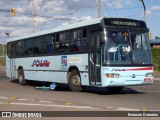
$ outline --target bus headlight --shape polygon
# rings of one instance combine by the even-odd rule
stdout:
[[[120,78],[120,75],[116,73],[107,73],[105,74],[106,78]]]
[[[144,76],[147,77],[153,77],[153,73],[148,73]]]

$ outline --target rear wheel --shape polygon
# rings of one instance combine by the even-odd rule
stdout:
[[[20,85],[26,85],[27,83],[25,79],[24,73],[23,69],[20,69],[18,72],[18,80]]]
[[[69,80],[68,84],[69,82],[69,87],[71,91],[78,92],[82,91],[81,80],[80,81],[80,76],[77,70],[72,70],[70,74],[68,74],[69,76]]]
[[[108,89],[110,93],[117,93],[121,91],[124,87],[107,87],[107,91]]]

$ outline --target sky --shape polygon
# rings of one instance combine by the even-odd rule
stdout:
[[[8,33],[10,38],[12,37],[26,35],[24,34],[29,34],[33,32],[33,20],[32,15],[33,1],[34,1],[35,23],[35,32],[54,28],[59,26],[71,24],[77,22],[83,21],[95,18],[97,18],[97,6],[98,0],[0,0],[0,44],[6,44],[8,38],[9,37],[5,34]],[[116,17],[129,18],[141,20],[144,20],[144,12],[142,2],[139,1],[141,0],[101,0],[101,17]],[[144,0],[144,1],[146,8],[146,18],[145,20],[149,29],[150,29],[152,40],[156,36],[160,36],[160,0]],[[16,11],[16,15],[14,16],[11,15],[11,10],[14,7]]]

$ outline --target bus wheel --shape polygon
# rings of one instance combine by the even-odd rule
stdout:
[[[80,82],[80,77],[77,70],[75,70],[71,71],[71,73],[69,75],[69,84],[70,90],[74,92],[78,92],[82,91],[81,80]]]
[[[25,79],[24,73],[23,69],[20,69],[18,72],[18,80],[20,85],[26,85],[27,83]]]
[[[124,87],[107,87],[107,90],[111,93],[117,93],[121,91]]]

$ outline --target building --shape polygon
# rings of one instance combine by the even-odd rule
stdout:
[[[151,39],[150,42],[151,47],[154,48],[152,47],[156,48],[160,48],[160,39]]]

